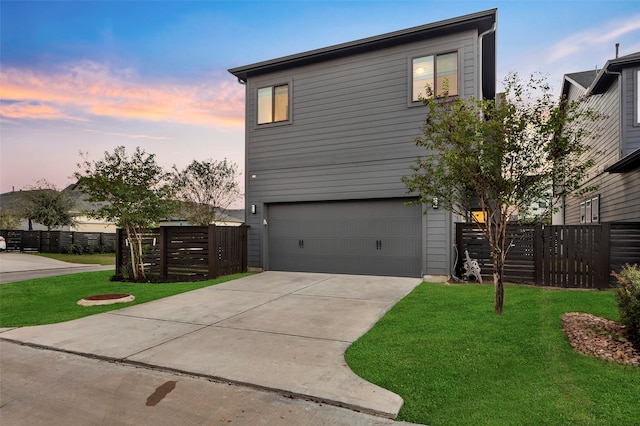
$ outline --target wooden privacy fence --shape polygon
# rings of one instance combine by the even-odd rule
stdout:
[[[168,226],[148,230],[143,237],[145,271],[149,280],[158,282],[199,281],[247,271],[247,226],[219,226],[211,225],[207,227],[193,226]],[[131,259],[130,255],[129,242],[123,229],[118,229],[116,241],[116,277],[126,277],[129,272]]]
[[[608,288],[616,281],[611,275],[612,270],[619,272],[625,263],[640,263],[640,223],[604,223],[592,225],[563,225],[531,226],[509,225],[507,231],[507,242],[510,246],[505,265],[504,281],[526,283],[544,286],[582,288]],[[482,271],[483,279],[492,280],[492,264],[488,242],[483,233],[474,224],[456,223],[456,243],[459,253],[459,258],[456,268],[457,274],[461,274],[461,268],[464,261],[464,249],[468,250],[471,258],[478,260]]]
[[[62,231],[34,231],[12,230],[0,230],[0,235],[5,238],[8,251],[52,253],[85,252],[95,251],[111,252],[115,251],[116,233],[88,232]]]

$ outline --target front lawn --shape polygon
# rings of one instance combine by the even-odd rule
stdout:
[[[113,282],[108,279],[113,275],[113,271],[99,271],[36,279],[0,285],[0,327],[11,327],[57,323],[158,299],[243,277],[250,274],[237,274],[206,281],[163,284]],[[135,301],[131,303],[84,307],[77,305],[77,301],[85,297],[107,293],[129,293],[135,295]]]
[[[493,287],[485,285],[451,285],[423,283],[388,312],[373,328],[350,347],[345,356],[350,367],[362,377],[400,395],[406,401],[397,420],[436,425],[636,425],[640,418],[640,368],[620,365],[576,353],[569,344],[561,328],[561,315],[566,312],[585,312],[612,319],[618,320],[613,291],[553,290],[522,286],[506,286],[504,314],[500,316],[493,312]]]
[[[116,265],[116,260],[115,253],[105,253],[83,254],[82,255],[76,254],[50,253],[40,253],[37,255],[44,257],[66,262],[78,264],[88,264],[111,265]]]

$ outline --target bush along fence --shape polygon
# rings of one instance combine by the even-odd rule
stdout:
[[[507,228],[507,242],[510,246],[505,265],[504,281],[555,287],[572,288],[610,288],[615,282],[615,278],[611,275],[611,271],[620,272],[625,263],[640,264],[640,223],[605,223],[592,225],[540,225],[532,226],[512,225]],[[456,244],[459,254],[455,272],[460,277],[464,256],[464,250],[468,250],[470,257],[479,262],[483,278],[492,282],[492,264],[488,242],[482,232],[474,224],[456,223]]]
[[[34,231],[12,230],[0,230],[0,235],[5,238],[8,251],[51,253],[70,253],[74,254],[115,252],[116,233],[88,232],[60,231]]]
[[[154,282],[199,281],[247,271],[247,226],[219,226],[211,225],[207,227],[193,226],[170,226],[151,229],[144,234],[143,243],[145,270],[148,280]],[[116,277],[122,279],[129,278],[131,258],[128,239],[123,229],[118,229],[116,235]]]

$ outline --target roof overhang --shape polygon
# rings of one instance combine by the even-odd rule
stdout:
[[[497,8],[489,10],[389,33],[305,52],[234,68],[227,70],[232,74],[237,77],[239,82],[246,82],[248,78],[264,74],[352,55],[436,37],[466,30],[476,29],[479,34],[492,29],[497,19]],[[492,47],[486,53],[495,56],[495,31],[485,37],[485,41]]]
[[[636,169],[640,168],[640,149],[636,149],[636,150],[605,169],[605,172],[614,173],[623,173],[632,171]]]
[[[635,53],[633,54],[607,61],[605,65],[598,73],[594,81],[589,88],[587,94],[600,94],[605,92],[612,82],[616,80],[619,74],[623,68],[640,64],[640,53]]]

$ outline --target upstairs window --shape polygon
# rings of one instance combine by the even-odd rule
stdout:
[[[257,119],[258,124],[264,124],[280,122],[289,120],[289,88],[288,84],[266,87],[258,89],[258,115]]]
[[[636,125],[640,125],[640,71],[639,69],[636,73],[636,119],[635,123]]]
[[[412,59],[412,102],[418,102],[420,97],[424,97],[426,93],[425,87],[428,86],[435,91],[436,97],[450,96],[456,96],[459,94],[458,87],[458,56],[457,52],[452,52],[441,54],[421,57]]]

